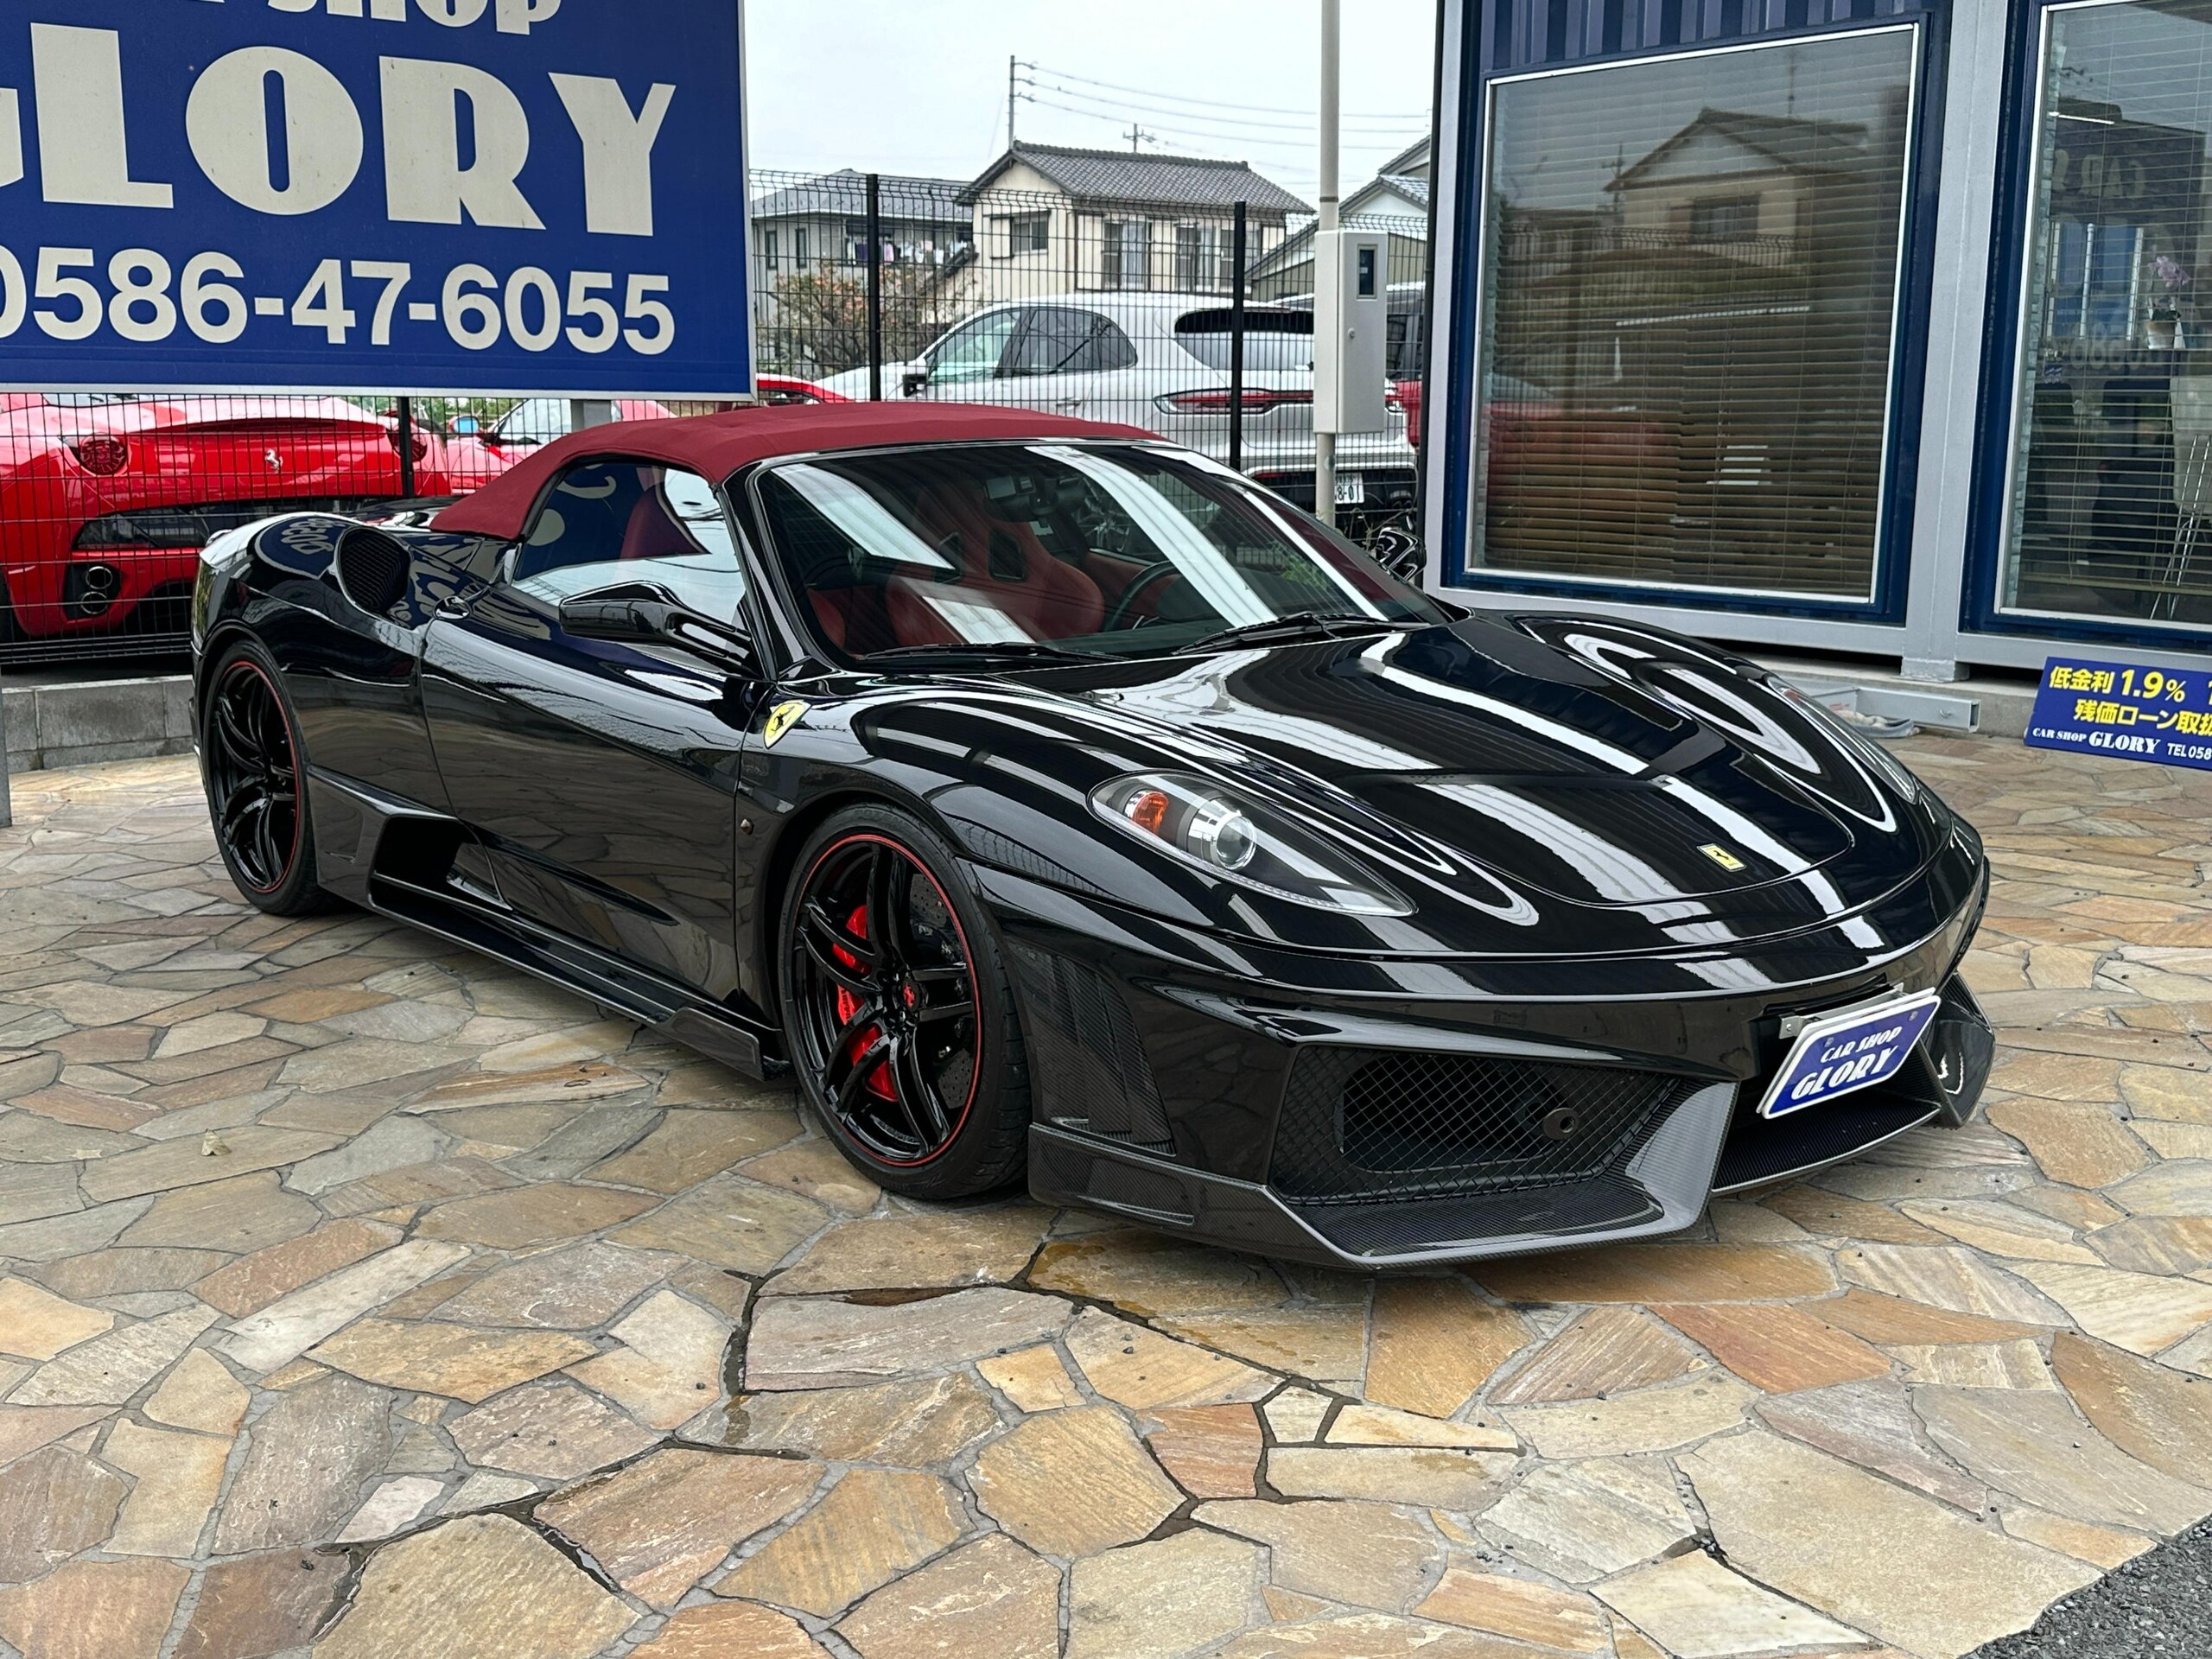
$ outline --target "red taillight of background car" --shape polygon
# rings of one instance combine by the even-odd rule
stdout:
[[[1423,383],[1418,380],[1405,380],[1393,383],[1389,400],[1393,408],[1403,412],[1407,420],[1407,435],[1408,443],[1417,448],[1421,445]]]
[[[69,451],[83,470],[95,476],[111,477],[121,474],[130,464],[130,449],[123,438],[111,435],[92,435],[66,440]]]
[[[1227,415],[1230,411],[1231,395],[1228,389],[1207,388],[1162,395],[1153,399],[1156,407],[1165,413],[1189,415]],[[1276,390],[1247,387],[1241,394],[1245,414],[1262,414],[1280,406],[1311,404],[1313,397],[1310,390]]]

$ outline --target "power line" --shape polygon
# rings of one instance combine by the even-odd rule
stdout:
[[[1213,153],[1226,146],[1304,156],[1311,155],[1312,143],[1289,138],[1272,138],[1198,130],[1159,122],[1144,129],[1155,136],[1170,133],[1208,145]],[[1421,134],[1402,134],[1395,137],[1376,137],[1348,140],[1345,149],[1385,155],[1402,149]],[[1118,117],[1030,94],[1023,99],[1040,108],[1050,109],[1092,120],[1119,120]],[[1210,153],[1178,144],[1169,146],[1197,155]]]
[[[1261,105],[1206,99],[1114,83],[1039,64],[1032,64],[1027,67],[1062,79],[1169,102],[1266,114],[1304,116],[1310,121],[1319,118],[1317,111],[1295,107]],[[1345,119],[1385,119],[1402,118],[1394,115],[1346,115]]]
[[[1268,121],[1240,117],[1219,116],[1104,97],[1070,86],[1033,79],[1024,84],[1033,89],[1039,88],[1118,112],[1163,117],[1212,128],[1313,133],[1318,117],[1310,117],[1302,121]],[[1403,114],[1389,118],[1359,118],[1350,124],[1357,128],[1402,132],[1416,125],[1425,131],[1427,121],[1421,115]]]

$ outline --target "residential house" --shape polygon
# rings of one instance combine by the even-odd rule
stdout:
[[[1692,248],[1713,257],[1771,267],[1796,264],[1812,251],[1806,243],[1813,226],[1838,219],[1836,196],[1853,199],[1842,222],[1857,223],[1883,161],[1865,125],[1707,108],[1668,139],[1622,170],[1608,187],[1618,205],[1626,245]]]
[[[1431,141],[1425,137],[1384,163],[1374,178],[1339,202],[1340,220],[1349,227],[1386,231],[1389,238],[1388,272],[1392,285],[1421,283],[1427,276]],[[1255,259],[1251,267],[1251,297],[1267,300],[1306,296],[1313,294],[1313,226],[1310,223],[1288,237],[1266,257]]]
[[[770,288],[787,275],[861,266],[865,260],[867,226],[866,175],[846,168],[811,178],[794,178],[756,200],[751,207],[754,259]],[[962,181],[885,175],[879,181],[879,216],[885,243],[884,263],[945,264],[970,240],[971,215],[962,201]]]
[[[811,378],[833,373],[865,360],[868,340],[865,296],[868,234],[866,175],[849,168],[812,177],[784,175],[751,205],[756,360],[761,369]],[[878,218],[882,240],[887,349],[903,356],[933,337],[950,319],[942,279],[972,257],[972,214],[960,199],[961,181],[886,175],[878,179]]]
[[[1257,261],[1283,242],[1291,217],[1312,213],[1306,204],[1240,162],[1024,143],[1007,150],[959,194],[972,213],[975,259],[947,278],[962,285],[962,301],[976,305],[1060,292],[1124,289],[1225,295],[1230,284],[1234,205],[1247,204],[1247,261]]]

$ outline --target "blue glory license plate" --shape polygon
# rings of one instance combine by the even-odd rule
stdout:
[[[1770,1120],[1884,1083],[1897,1074],[1931,1023],[1941,1001],[1940,993],[1931,991],[1823,1018],[1805,1028],[1758,1110]]]

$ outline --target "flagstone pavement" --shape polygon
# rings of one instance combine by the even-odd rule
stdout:
[[[216,861],[190,760],[18,777],[18,825],[0,838],[0,1638],[29,1659],[339,1659],[1114,1658],[1703,1659],[1764,1654],[1961,1655],[2212,1509],[2212,777],[1921,738],[1908,758],[1985,830],[1999,877],[1969,973],[2003,1033],[1986,1122],[1913,1136],[1759,1203],[1724,1203],[1683,1240],[1373,1281],[1204,1249],[1025,1201],[940,1210],[889,1200],[835,1156],[781,1088],[761,1087],[476,957],[359,913],[283,923],[245,908]]]

